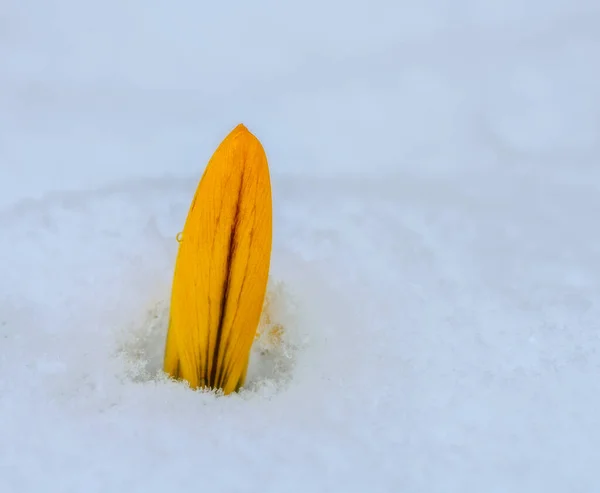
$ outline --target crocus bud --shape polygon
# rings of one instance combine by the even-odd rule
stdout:
[[[181,235],[173,280],[169,323],[164,362],[164,371],[173,378],[187,381],[192,389],[206,388],[223,391],[225,395],[236,391],[244,384],[252,345],[257,329],[266,292],[270,263],[272,239],[272,201],[269,171],[266,155],[260,141],[241,123],[223,140],[210,159],[196,191]]]

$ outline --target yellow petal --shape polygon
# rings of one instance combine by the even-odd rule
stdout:
[[[192,388],[221,389],[225,395],[237,390],[244,384],[251,348],[258,325],[265,296],[270,265],[272,234],[272,203],[270,179],[267,158],[260,141],[240,123],[221,143],[209,161],[194,197],[181,235],[172,288],[170,320],[166,343],[164,371],[174,378],[186,380]]]

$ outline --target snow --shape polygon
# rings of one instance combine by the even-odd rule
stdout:
[[[600,206],[600,6],[596,1],[430,0],[419,2],[233,2],[223,3],[53,0],[26,2],[7,1],[0,12],[0,486],[1,492],[160,492],[179,490],[258,492],[597,492],[600,433],[600,240],[597,217]],[[281,346],[260,338],[253,351],[248,388],[228,397],[193,391],[160,375],[176,240],[204,165],[220,140],[240,121],[259,137],[268,153],[273,179],[275,230],[269,295],[271,320],[286,328]]]

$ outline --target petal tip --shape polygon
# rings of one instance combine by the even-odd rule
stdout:
[[[257,143],[261,147],[263,146],[257,136],[252,133],[243,123],[239,123],[226,137],[223,142],[227,142],[236,139],[241,138],[244,143],[248,144],[253,143]]]

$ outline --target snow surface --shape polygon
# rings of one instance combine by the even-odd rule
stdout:
[[[0,492],[209,492],[600,492],[600,269],[600,4],[595,0],[488,0],[246,2],[7,0],[0,13]],[[271,346],[262,338],[254,347],[248,388],[238,395],[223,397],[195,392],[161,377],[160,370],[176,241],[203,167],[219,141],[240,121],[258,136],[267,150],[273,176],[275,225],[272,275],[269,291],[271,320],[286,327],[282,345]]]

